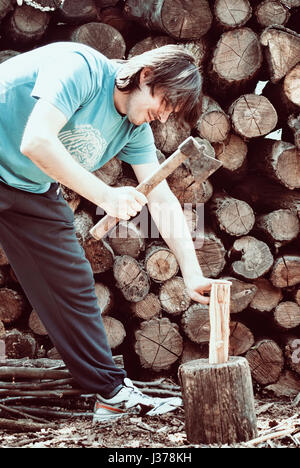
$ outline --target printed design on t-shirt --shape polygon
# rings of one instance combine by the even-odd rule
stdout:
[[[70,130],[61,131],[58,136],[60,140],[71,155],[77,161],[86,169],[90,171],[97,169],[99,161],[100,161],[107,147],[107,142],[99,130],[89,124],[82,125]]]

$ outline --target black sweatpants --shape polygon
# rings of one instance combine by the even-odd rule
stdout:
[[[58,189],[58,184],[52,184],[48,192],[40,195],[18,190],[0,182],[0,243],[29,301],[38,314],[46,329],[52,342],[57,349],[73,377],[83,389],[89,392],[107,395],[120,385],[126,375],[124,371],[115,366],[107,339],[94,289],[94,280],[92,270],[76,237],[73,224],[74,218],[73,213]]]

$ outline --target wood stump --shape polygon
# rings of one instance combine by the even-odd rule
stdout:
[[[256,437],[257,433],[252,384],[249,366],[245,358],[241,357],[230,357],[229,361],[223,364],[213,365],[209,364],[207,359],[194,360],[183,364],[179,367],[178,373],[182,388],[184,404],[187,439],[193,444],[231,444],[249,440]]]

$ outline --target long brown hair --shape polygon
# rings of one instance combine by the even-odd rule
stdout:
[[[176,117],[186,122],[192,127],[195,125],[199,117],[201,107],[200,103],[202,95],[202,77],[196,64],[193,56],[181,46],[171,45],[167,45],[143,53],[133,57],[123,63],[117,74],[116,83],[117,88],[123,92],[130,92],[139,88],[140,74],[143,68],[148,67],[152,70],[145,84],[150,86],[153,95],[156,87],[165,91],[165,100],[171,105],[173,109],[179,108]]]

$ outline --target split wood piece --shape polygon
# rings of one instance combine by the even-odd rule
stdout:
[[[149,292],[150,286],[150,282],[149,278],[147,274],[139,263],[133,258],[127,255],[122,256],[117,256],[114,262],[113,268],[113,272],[116,282],[117,287],[120,289],[125,299],[131,302],[137,302],[145,298]]]
[[[220,143],[212,143],[215,151],[215,156],[223,165],[220,171],[225,172],[231,176],[240,173],[244,167],[245,167],[248,149],[246,142],[239,136],[232,133],[231,132],[224,141]]]
[[[23,5],[22,7],[17,7],[6,23],[5,30],[6,35],[11,44],[22,45],[29,47],[29,46],[39,42],[45,34],[48,28],[50,20],[50,14],[33,8],[27,5]]]
[[[227,362],[229,357],[229,347],[230,325],[230,284],[213,283],[211,288],[209,308],[210,326],[209,355],[209,364],[222,364]]]
[[[18,359],[26,357],[30,358],[34,358],[37,348],[37,343],[33,336],[28,333],[24,333],[16,329],[7,330],[2,338],[5,343],[5,352],[6,358],[13,359]]]
[[[255,10],[255,14],[258,24],[262,27],[267,27],[275,24],[278,25],[285,25],[289,19],[290,15],[288,8],[280,1],[276,0],[265,0],[258,4]]]
[[[260,41],[262,45],[266,47],[266,56],[269,68],[270,76],[272,82],[275,83],[281,80],[300,60],[300,38],[298,34],[291,30],[282,26],[273,25],[266,28],[260,36]],[[282,55],[284,52],[284,61]]]
[[[135,317],[144,321],[147,321],[155,317],[159,317],[161,310],[161,304],[159,298],[155,294],[151,292],[145,296],[145,298],[140,301],[135,303],[131,303],[130,306],[131,311]]]
[[[229,257],[232,262],[231,269],[234,275],[240,278],[248,280],[253,280],[263,276],[270,271],[274,262],[273,256],[267,244],[251,236],[243,236],[235,241],[229,252]],[[242,256],[239,260],[233,261],[238,256]]]
[[[164,153],[173,153],[178,147],[182,141],[189,137],[191,133],[191,129],[189,125],[179,123],[177,119],[173,116],[170,116],[167,121],[168,122],[162,123],[159,120],[151,122],[151,126],[155,141],[155,144],[158,149]]]
[[[300,85],[300,65],[299,63],[287,73],[284,79],[283,88],[285,94],[290,101],[297,106],[300,106],[300,89],[299,91]]]
[[[191,303],[191,299],[189,294],[186,288],[184,281],[182,277],[177,276],[170,279],[163,283],[159,291],[159,297],[161,304],[162,309],[166,312],[175,316],[179,315],[183,312],[189,307]]]
[[[288,368],[300,375],[300,341],[299,336],[290,334],[286,334],[283,339],[284,349],[284,355]]]
[[[249,283],[245,282],[233,277],[227,276],[219,278],[232,282],[231,289],[230,313],[233,314],[240,312],[246,309],[253,299],[257,291],[257,287],[253,283]]]
[[[115,349],[116,348],[122,344],[126,336],[126,332],[122,322],[112,317],[106,316],[103,317],[103,322],[106,333],[108,339],[108,343],[111,349]]]
[[[239,96],[244,93],[251,92],[255,87],[259,71],[261,67],[263,58],[261,48],[258,37],[250,28],[245,27],[223,33],[220,38],[215,48],[209,72],[209,94],[224,103],[228,103]]]
[[[264,391],[270,392],[278,398],[286,397],[291,398],[295,397],[300,391],[300,381],[299,376],[295,373],[286,369],[280,376],[279,380],[275,384],[271,384],[265,387]]]
[[[279,140],[275,140],[267,138],[263,138],[251,143],[249,147],[249,158],[251,169],[274,180],[277,183],[279,183],[291,190],[300,188],[300,152],[293,144]]]
[[[300,150],[300,113],[297,117],[294,115],[290,115],[288,119],[288,125],[291,130],[292,130],[294,137],[294,142],[296,147]]]
[[[190,443],[197,444],[232,444],[253,439],[257,434],[253,390],[249,365],[244,357],[230,357],[229,361],[223,364],[212,365],[205,359],[194,360],[181,365],[178,372],[182,388],[184,405],[187,438]]]
[[[278,304],[274,311],[274,320],[276,325],[282,329],[287,330],[294,328],[300,325],[300,309],[299,305],[295,302],[289,301],[283,301]]]
[[[243,201],[232,197],[222,192],[216,192],[210,200],[209,205],[211,213],[214,218],[219,229],[232,236],[236,236],[236,237],[245,235],[249,233],[253,227],[255,222],[255,215],[250,205]]]
[[[294,286],[300,283],[300,255],[282,255],[277,258],[274,263],[271,274],[270,278],[273,285],[281,288]]]
[[[203,236],[202,232],[197,233],[194,239],[194,245],[198,261],[201,268],[204,276],[211,278],[216,278],[223,270],[226,264],[225,258],[227,253],[222,241],[212,230],[206,229]]]
[[[7,288],[0,288],[0,319],[6,324],[10,324],[16,321],[22,314],[26,309],[27,304],[24,295],[14,290]]]
[[[299,219],[296,215],[289,210],[277,210],[270,213],[263,215],[257,216],[254,228],[254,232],[260,234],[277,249],[296,239],[299,233],[300,229]]]
[[[103,23],[92,22],[81,25],[71,33],[71,41],[82,43],[94,48],[110,59],[123,59],[125,55],[126,47],[125,41],[119,32],[113,27]]]
[[[63,186],[61,186],[61,191],[64,198],[67,202],[69,206],[72,210],[74,212],[76,211],[80,203],[81,199],[80,195],[75,192],[67,187]]]
[[[40,319],[36,311],[33,309],[29,317],[29,321],[28,324],[33,333],[40,336],[46,336],[49,334],[48,333]]]
[[[225,29],[230,29],[239,28],[246,24],[250,18],[252,14],[252,9],[250,4],[248,0],[230,0],[228,3],[228,0],[216,0],[214,7],[214,14],[216,18],[218,25]]]
[[[188,169],[183,164],[175,170],[167,179],[169,187],[176,197],[180,203],[183,208],[185,204],[190,203],[194,205],[207,202],[211,198],[213,194],[213,186],[209,179],[200,183],[196,182],[194,177]]]
[[[130,50],[127,57],[129,59],[133,57],[141,54],[148,51],[170,44],[175,44],[176,41],[172,38],[168,36],[149,36],[135,44]]]
[[[179,266],[176,258],[172,251],[168,247],[164,245],[158,245],[155,243],[147,247],[145,254],[145,258],[144,263],[146,272],[153,281],[158,282],[164,282],[170,279],[176,275],[179,270]]]
[[[276,126],[278,118],[276,110],[268,99],[262,95],[250,94],[246,94],[241,96],[235,101],[231,105],[228,112],[231,117],[232,125],[236,133],[247,139],[266,135],[272,131]]]
[[[111,230],[108,235],[108,239],[109,243],[113,250],[116,255],[128,255],[134,258],[138,258],[145,249],[145,239],[140,229],[137,227],[136,222],[138,218],[136,218],[135,222],[129,221],[120,221],[118,225]]]
[[[234,321],[230,321],[230,329],[229,352],[229,356],[236,356],[244,354],[252,347],[255,341],[252,331],[244,324],[242,322]]]
[[[57,17],[59,21],[64,23],[76,25],[77,24],[87,23],[91,21],[96,21],[98,17],[98,12],[94,0],[81,0],[79,3],[72,0],[65,0],[57,11]]]
[[[53,429],[58,427],[55,423],[39,423],[31,421],[27,419],[22,419],[14,420],[10,419],[0,418],[0,429],[3,430],[15,433],[18,432],[22,433],[23,432],[36,432],[51,428]]]
[[[255,345],[247,352],[246,356],[251,370],[252,378],[258,383],[262,385],[272,384],[278,380],[284,365],[284,359],[282,351],[276,342],[270,339],[262,339],[255,343]]]
[[[156,1],[152,0],[145,2],[142,0],[126,0],[124,8],[125,15],[129,18],[137,21],[152,31],[159,31],[177,39],[186,40],[191,40],[198,39],[206,34],[210,28],[212,23],[212,15],[208,0],[191,0],[187,2],[183,0],[162,0]]]
[[[0,244],[0,266],[10,265],[9,264],[9,263],[6,255],[4,251],[1,246]]]
[[[141,323],[139,328],[135,333],[135,337],[136,341],[135,346],[135,350],[139,357],[142,367],[150,369],[157,372],[169,369],[179,358],[182,352],[183,346],[183,340],[178,330],[178,325],[170,322],[170,320],[166,318],[154,318],[149,321]]]
[[[203,96],[202,103],[202,112],[196,127],[201,137],[213,143],[224,141],[227,137],[229,133],[231,127],[229,118],[217,102],[208,96]]]
[[[108,286],[103,283],[99,282],[95,282],[95,291],[99,307],[100,307],[102,317],[103,316],[108,315],[112,309],[114,304],[114,298],[113,294],[111,290]]]
[[[260,312],[271,312],[279,303],[283,299],[283,294],[281,288],[274,287],[268,279],[264,278],[260,278],[252,282],[256,286],[257,290],[250,304],[251,308]]]
[[[300,217],[300,191],[296,190],[292,191],[272,182],[265,177],[248,175],[246,180],[234,186],[232,192],[251,205],[259,213],[264,213],[280,209],[288,209]]]
[[[0,64],[11,58],[12,58],[20,54],[21,53],[13,50],[3,50],[1,51],[0,52]]]
[[[4,19],[8,14],[9,13],[14,10],[13,4],[11,0],[1,0],[0,3],[0,21]]]
[[[118,181],[122,176],[122,162],[118,159],[115,156],[99,169],[94,172],[95,175],[106,184],[111,186],[116,184]]]
[[[182,315],[181,322],[182,328],[186,336],[193,342],[198,344],[205,343],[209,343],[210,333],[210,325],[209,310],[208,306],[198,303],[200,304],[192,304]]]

